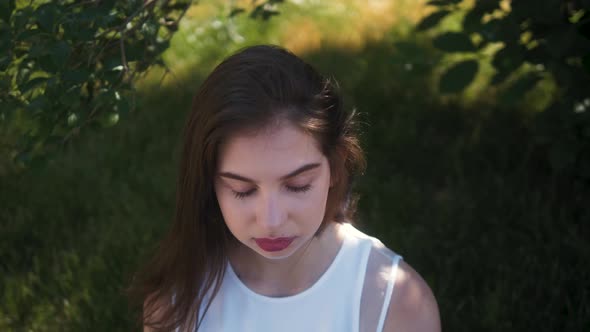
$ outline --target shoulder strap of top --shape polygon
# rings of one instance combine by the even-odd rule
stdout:
[[[396,278],[397,270],[399,263],[400,259],[400,255],[395,255],[392,264],[389,277],[388,278],[387,288],[384,301],[379,319],[378,326],[376,332],[382,332],[384,324],[387,314]]]
[[[371,246],[366,246],[366,250],[363,250],[360,264],[358,269],[359,273],[357,277],[357,283],[355,289],[356,290],[354,300],[355,305],[353,315],[353,326],[360,328],[361,324],[360,320],[361,314],[361,308],[362,302],[366,281],[366,274],[369,258],[371,251]],[[360,332],[356,329],[352,331]]]
[[[378,239],[370,238],[370,252],[366,266],[362,295],[360,303],[359,332],[381,332],[383,328],[393,293],[398,264],[402,258],[394,252],[387,248]]]

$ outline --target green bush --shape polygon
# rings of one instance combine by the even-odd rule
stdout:
[[[477,75],[481,62],[491,62],[495,72],[488,83],[490,91],[498,90],[496,97],[500,104],[523,106],[524,96],[541,81],[552,81],[556,88],[542,114],[534,118],[535,128],[536,149],[541,150],[555,172],[568,174],[572,181],[579,182],[586,186],[590,185],[590,87],[590,5],[589,1],[529,0],[510,1],[492,0],[477,1],[470,7],[465,0],[435,0],[428,3],[438,9],[416,26],[420,30],[431,29],[451,14],[461,13],[462,19],[459,30],[445,30],[437,32],[433,38],[433,46],[450,54],[460,54],[461,58],[443,73],[439,81],[439,92],[444,93],[457,93],[467,88]]]
[[[37,157],[68,142],[87,126],[103,127],[115,124],[134,107],[133,88],[134,79],[155,64],[162,64],[161,53],[168,48],[171,36],[177,30],[178,22],[190,4],[190,0],[76,1],[69,0],[47,1],[19,1],[12,0],[0,2],[0,96],[0,139],[3,143],[0,147],[0,173],[6,173],[7,169],[22,166]]]

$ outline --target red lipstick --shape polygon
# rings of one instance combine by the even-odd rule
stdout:
[[[291,244],[295,237],[281,237],[279,238],[256,238],[254,239],[259,247],[265,251],[270,252],[274,252],[283,250],[287,248]]]

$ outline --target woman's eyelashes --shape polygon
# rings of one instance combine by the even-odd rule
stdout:
[[[300,186],[286,186],[286,189],[291,192],[296,193],[303,193],[308,191],[312,188],[311,184],[306,184],[308,185]],[[250,196],[254,194],[257,188],[253,188],[247,191],[236,191],[232,190],[232,192],[237,199],[243,199]]]
[[[242,199],[247,197],[251,195],[255,190],[256,189],[250,189],[250,190],[243,192],[231,190],[234,195],[237,199]]]
[[[298,193],[303,192],[305,192],[311,189],[311,184],[306,184],[308,185],[300,186],[287,186],[287,189],[290,191]]]

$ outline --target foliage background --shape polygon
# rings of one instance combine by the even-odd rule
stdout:
[[[498,46],[470,52],[441,52],[432,42],[447,31],[465,32],[462,22],[474,2],[446,1],[461,5],[451,11],[434,27],[418,33],[422,20],[438,10],[420,1],[352,1],[331,2],[295,0],[264,7],[281,14],[255,18],[249,1],[202,1],[189,9],[163,58],[167,68],[154,68],[138,82],[137,106],[119,125],[98,130],[92,129],[55,153],[47,162],[0,175],[0,331],[116,331],[136,328],[133,309],[129,309],[123,292],[135,270],[153,248],[172,215],[175,176],[181,128],[197,85],[223,57],[246,45],[271,42],[291,49],[340,82],[350,107],[358,108],[364,118],[363,142],[370,164],[365,176],[356,184],[361,196],[358,226],[399,253],[425,277],[438,299],[444,331],[590,331],[590,252],[589,235],[590,169],[586,167],[589,132],[586,125],[589,112],[563,107],[548,111],[565,87],[548,74],[508,103],[501,96],[528,71],[526,66],[515,69],[504,85],[491,86],[496,69],[492,60]],[[454,64],[475,56],[479,66],[476,75],[453,94],[441,94],[440,81]],[[580,71],[571,81],[573,85],[585,78]],[[245,13],[229,15],[237,6],[247,9]]]

